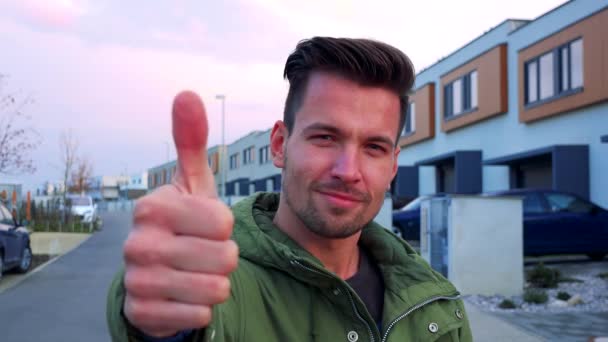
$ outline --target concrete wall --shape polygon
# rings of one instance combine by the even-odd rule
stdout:
[[[523,291],[524,280],[523,261],[523,239],[522,200],[514,198],[484,198],[455,196],[451,202],[449,212],[449,256],[448,277],[463,294],[474,294],[493,295],[498,294],[506,296],[520,295]]]

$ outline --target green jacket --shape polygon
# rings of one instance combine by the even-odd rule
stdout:
[[[405,242],[374,222],[363,229],[360,242],[368,250],[383,274],[385,288],[382,331],[378,329],[363,303],[347,283],[325,269],[317,259],[293,241],[273,224],[272,220],[278,206],[278,195],[261,193],[250,197],[234,206],[235,223],[233,237],[240,247],[239,268],[231,274],[231,296],[224,304],[214,306],[212,323],[206,328],[195,332],[191,341],[247,341],[280,342],[329,341],[376,341],[472,341],[472,336],[464,307],[454,286],[433,269]],[[135,331],[121,313],[125,294],[123,280],[124,270],[117,274],[108,293],[107,318],[113,341],[138,341]]]

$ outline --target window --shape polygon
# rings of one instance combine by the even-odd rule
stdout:
[[[259,154],[260,158],[259,163],[262,164],[268,163],[270,161],[269,154],[269,145],[267,145],[265,146],[260,148],[259,150]]]
[[[230,155],[230,169],[234,169],[238,168],[238,157],[239,157],[238,153],[237,153]]]
[[[525,63],[525,103],[529,104],[558,97],[579,89],[583,86],[583,54],[582,39],[577,39],[531,60]]]
[[[208,163],[211,170],[213,174],[217,174],[219,171],[219,153],[216,152],[214,153],[208,157]]]
[[[254,160],[254,146],[251,146],[244,150],[243,151],[243,164],[246,165],[252,163]]]
[[[538,195],[534,194],[528,194],[530,195],[526,195],[523,201],[523,209],[524,213],[541,213],[545,212],[545,209]]]
[[[406,118],[404,127],[402,135],[407,135],[411,134],[415,132],[416,124],[416,113],[415,104],[416,103],[412,102],[408,104],[408,110],[406,114]]]
[[[448,84],[444,88],[444,114],[445,118],[449,118],[475,110],[478,106],[478,75],[477,71],[472,71],[464,76]]]
[[[546,197],[552,212],[560,212],[583,213],[589,213],[593,209],[593,205],[587,202],[581,200],[573,196],[562,194],[556,194],[548,193]]]

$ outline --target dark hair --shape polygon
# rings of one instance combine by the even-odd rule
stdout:
[[[414,67],[410,59],[400,50],[383,42],[367,39],[337,38],[327,37],[315,37],[299,42],[294,50],[288,58],[285,65],[284,76],[289,82],[290,86],[285,105],[283,120],[290,134],[295,120],[295,115],[302,102],[310,74],[315,71],[334,73],[365,86],[373,86],[385,88],[394,92],[400,99],[400,117],[396,144],[404,125],[408,106],[408,94],[413,85],[415,77]]]

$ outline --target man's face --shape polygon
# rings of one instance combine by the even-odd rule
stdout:
[[[302,103],[296,115],[291,135],[287,138],[287,128],[280,122],[276,124],[271,137],[275,166],[283,168],[283,182],[282,191],[287,207],[278,210],[289,210],[289,216],[302,222],[305,227],[318,235],[328,238],[346,238],[358,232],[375,217],[383,203],[385,192],[396,172],[399,149],[394,147],[399,123],[400,103],[397,95],[385,89],[372,87],[364,87],[343,78],[328,73],[312,73]]]

